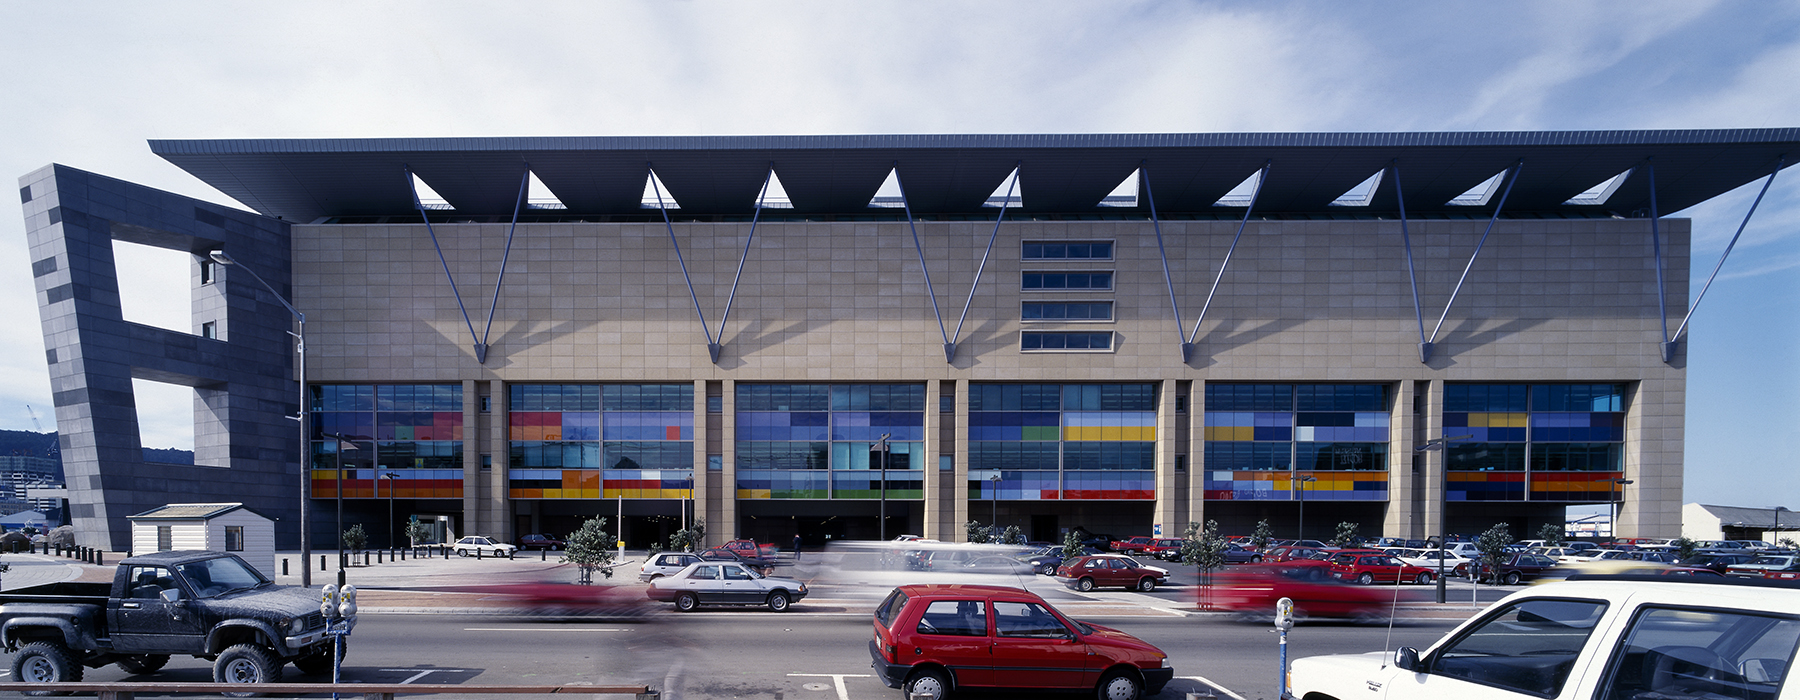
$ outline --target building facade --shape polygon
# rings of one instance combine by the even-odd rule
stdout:
[[[1473,534],[1504,521],[1520,534],[1562,519],[1569,504],[1615,504],[1619,536],[1679,535],[1686,357],[1667,331],[1689,306],[1689,222],[1662,216],[1771,173],[1794,129],[1726,132],[696,139],[153,142],[152,149],[261,213],[237,212],[54,165],[22,180],[59,410],[77,521],[113,514],[111,489],[132,470],[247,476],[258,499],[230,496],[285,521],[308,494],[314,542],[332,542],[334,502],[377,539],[407,516],[447,516],[457,534],[569,533],[588,517],[624,518],[624,539],[641,547],[700,517],[711,540],[819,541],[916,535],[958,541],[971,521],[1017,527],[1027,539],[1060,540],[1066,530],[1174,536],[1207,519],[1236,534],[1267,520],[1277,534],[1327,538],[1345,521],[1369,535]],[[155,357],[92,368],[100,342],[63,329],[117,322],[76,318],[96,295],[66,285],[101,274],[69,256],[72,219],[100,237],[153,240],[194,253],[195,334],[158,340]],[[69,393],[128,374],[196,386],[196,467],[132,464],[101,416],[125,396]],[[308,449],[303,483],[294,429],[292,318],[276,291],[305,316]],[[111,207],[108,187],[155,207]],[[90,212],[62,212],[78,191]],[[276,523],[283,546],[298,528]]]

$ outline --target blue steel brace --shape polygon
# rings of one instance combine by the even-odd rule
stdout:
[[[1659,222],[1660,216],[1657,199],[1653,158],[1646,158],[1649,183],[1650,212],[1654,261],[1657,282],[1660,329],[1659,342],[1662,359],[1666,363],[1672,362],[1675,349],[1675,345],[1668,334],[1667,323],[1667,295],[1664,271],[1660,245]]]
[[[420,212],[458,304],[460,310],[471,333],[471,340],[476,344],[478,360],[485,359],[485,348],[477,337],[471,321],[457,287],[423,204],[418,195],[413,174],[408,167],[403,166],[409,187],[416,209]]]
[[[719,331],[715,340],[709,343],[709,353],[714,364],[718,364],[722,348],[722,340],[728,318],[743,269],[748,256],[769,186],[775,175],[773,162],[771,161],[769,173],[759,194],[753,214],[752,224],[744,248],[721,319]]]
[[[1009,177],[1008,188],[987,247],[971,286],[970,292],[955,332],[945,346],[947,361],[953,362],[956,346],[956,342],[960,340],[960,333],[972,304],[973,298],[997,237],[998,232],[1018,181],[1017,177],[1022,169],[1022,161],[1015,163],[1015,169]]]
[[[1140,185],[1149,206],[1152,224],[1156,238],[1171,302],[1172,312],[1176,323],[1182,358],[1184,364],[1191,361],[1194,344],[1185,333],[1172,279],[1153,195],[1148,179],[1147,167],[1145,161],[1140,161],[1138,172]]]
[[[955,348],[946,330],[931,283],[928,267],[922,251],[922,244],[917,233],[915,220],[910,210],[910,204],[906,196],[904,185],[898,172],[898,162],[895,160],[893,172],[911,232],[918,254],[928,293],[940,328],[940,332],[943,339],[947,363],[953,362]],[[877,274],[877,288],[879,283]]]
[[[1421,363],[1427,362],[1430,354],[1431,344],[1427,341],[1424,328],[1413,253],[1410,243],[1406,210],[1397,159],[1390,162],[1398,204],[1403,241],[1408,266],[1409,278],[1412,288],[1412,295],[1419,332],[1419,350]]]
[[[497,277],[495,290],[487,320],[480,340],[475,347],[478,363],[484,364],[489,346],[488,342],[494,317],[503,283],[507,263],[509,259],[519,214],[526,197],[530,175],[530,166],[526,162],[516,202],[499,273]]]
[[[680,250],[678,241],[673,231],[672,224],[667,212],[667,208],[662,195],[658,178],[654,174],[653,163],[647,163],[648,178],[657,199],[658,208],[662,216],[679,264],[681,268],[710,350],[715,343],[711,331],[706,322],[690,277]]]
[[[1437,336],[1455,300],[1483,246],[1503,209],[1506,200],[1522,169],[1523,159],[1519,159],[1511,169],[1512,173],[1507,179],[1507,184],[1484,232],[1452,292],[1444,310],[1430,336],[1421,346],[1422,361],[1428,361]]]
[[[1664,349],[1664,362],[1670,362],[1687,325],[1695,310],[1719,272],[1769,188],[1775,176],[1785,165],[1785,153],[1778,158],[1777,163],[1772,170],[1733,237],[1724,251],[1708,279],[1692,303],[1686,315],[1674,334],[1667,342]]]
[[[1198,337],[1198,332],[1237,245],[1251,215],[1272,164],[1272,160],[1266,160],[1259,173],[1257,184],[1253,191],[1251,200],[1240,222],[1239,228],[1215,278],[1206,301],[1187,342],[1191,345]]]

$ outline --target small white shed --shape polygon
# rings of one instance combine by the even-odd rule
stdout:
[[[177,550],[200,550],[229,552],[237,555],[273,580],[275,573],[275,558],[272,520],[253,511],[240,503],[204,503],[200,504],[170,504],[128,517],[132,527],[132,554]]]

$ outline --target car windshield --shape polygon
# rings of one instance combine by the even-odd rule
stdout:
[[[221,557],[180,565],[176,567],[194,588],[196,597],[210,598],[242,590],[252,589],[270,583],[261,574],[234,557]]]

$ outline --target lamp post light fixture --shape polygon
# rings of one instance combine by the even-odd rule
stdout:
[[[394,533],[394,506],[395,490],[397,483],[398,474],[393,472],[381,473],[381,478],[388,481],[389,500],[389,516],[388,520],[389,550],[395,549],[396,543]]]
[[[1299,510],[1297,527],[1296,540],[1300,540],[1305,539],[1304,534],[1304,496],[1306,489],[1306,484],[1317,481],[1315,476],[1307,475],[1294,478],[1294,482],[1298,484]]]
[[[877,448],[881,454],[879,470],[880,484],[880,500],[878,520],[878,539],[885,541],[886,501],[886,474],[888,463],[890,433],[882,433],[877,442]]]
[[[309,523],[310,497],[310,427],[308,421],[308,403],[305,354],[305,316],[251,268],[240,264],[223,249],[209,251],[208,258],[221,265],[242,267],[296,318],[297,330],[289,333],[296,338],[297,372],[299,395],[297,420],[299,424],[299,533],[302,587],[311,587],[309,559],[311,554]]]
[[[1614,478],[1607,480],[1613,485],[1613,497],[1610,505],[1611,515],[1609,526],[1612,535],[1615,539],[1619,536],[1617,520],[1622,506],[1622,493],[1623,487],[1635,483],[1632,479]]]
[[[1440,506],[1439,519],[1440,529],[1438,541],[1439,552],[1435,599],[1439,603],[1445,603],[1447,594],[1444,567],[1444,554],[1448,547],[1447,537],[1448,469],[1447,461],[1440,469]],[[1444,451],[1450,442],[1471,439],[1472,435],[1434,437],[1413,448],[1415,455],[1437,450]],[[1471,577],[1478,577],[1478,565],[1471,565]]]

